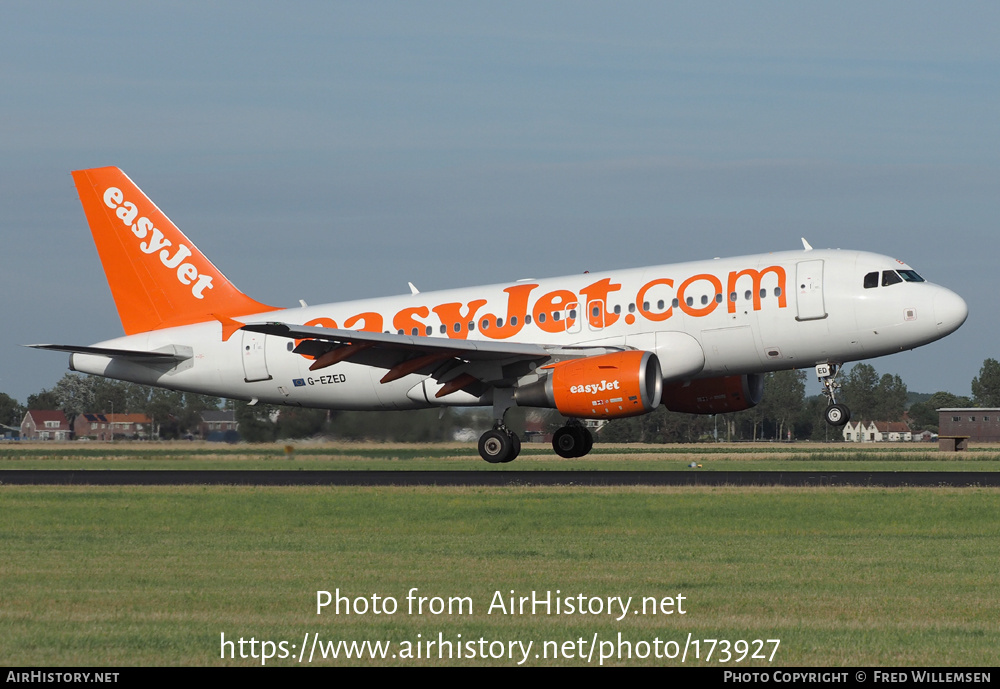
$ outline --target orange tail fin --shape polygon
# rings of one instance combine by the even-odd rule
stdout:
[[[73,171],[73,177],[125,331],[127,335],[176,326],[278,310],[251,299],[236,288],[185,236],[120,169],[113,167]]]

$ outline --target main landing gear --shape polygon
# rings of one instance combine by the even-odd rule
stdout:
[[[571,421],[570,423],[562,427],[554,434],[552,443],[554,451],[562,458],[572,458],[581,457],[589,453],[593,446],[593,437],[589,430],[576,421]]]
[[[513,396],[509,389],[495,388],[493,408],[494,422],[493,428],[480,437],[478,446],[481,457],[489,463],[507,463],[512,461],[520,454],[521,442],[517,435],[508,429],[503,422],[507,411],[513,404]],[[553,437],[553,449],[560,457],[567,458],[581,457],[589,453],[593,446],[593,437],[589,430],[582,425],[580,421],[574,419],[558,430]]]
[[[513,461],[519,454],[521,447],[520,438],[501,423],[479,437],[479,453],[484,460],[491,463],[505,463]]]
[[[521,447],[521,442],[517,435],[508,429],[504,423],[504,418],[507,411],[514,403],[512,390],[508,388],[494,388],[493,406],[494,424],[492,429],[484,433],[480,438],[478,446],[481,457],[489,463],[507,463],[513,461],[519,454]]]
[[[479,442],[479,453],[484,460],[491,463],[507,463],[512,461],[520,454],[521,442],[517,435],[508,429],[500,422],[481,436]],[[571,423],[562,427],[554,434],[552,443],[554,451],[562,458],[577,458],[588,454],[593,446],[593,437],[589,430],[578,423]]]
[[[824,412],[824,418],[828,424],[837,427],[847,424],[850,419],[850,411],[847,406],[836,402],[835,394],[840,385],[835,379],[840,369],[840,364],[829,363],[831,364],[821,364],[816,366],[816,373],[819,380],[824,386],[823,394],[829,399],[829,404]]]

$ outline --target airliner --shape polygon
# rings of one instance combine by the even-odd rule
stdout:
[[[672,411],[702,414],[728,413],[759,404],[766,371],[814,368],[828,398],[825,420],[841,426],[851,418],[847,406],[837,402],[837,375],[844,363],[908,350],[938,340],[959,328],[969,315],[966,303],[958,294],[926,281],[903,261],[863,251],[814,250],[804,238],[799,250],[422,293],[411,285],[410,295],[284,309],[266,305],[239,291],[119,168],[107,167],[73,172],[73,177],[126,335],[88,346],[41,344],[32,347],[70,353],[70,370],[171,389],[260,403],[344,410],[397,410],[452,406],[491,406],[494,424],[479,440],[480,455],[490,463],[511,462],[520,452],[520,440],[503,422],[512,406],[553,408],[570,420],[553,435],[553,450],[562,457],[582,457],[590,451],[594,438],[582,421],[642,415],[663,405]]]

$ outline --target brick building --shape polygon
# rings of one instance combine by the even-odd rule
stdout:
[[[79,415],[74,419],[73,428],[74,433],[77,438],[89,438],[101,441],[109,441],[115,439],[150,439],[152,432],[152,423],[151,418],[143,414],[110,414],[84,413]]]
[[[939,436],[967,436],[971,442],[1000,442],[1000,408],[938,408],[939,418]]]
[[[235,442],[238,438],[238,425],[235,418],[235,412],[231,410],[207,410],[200,413],[199,434],[203,439],[211,441],[218,441]]]
[[[29,410],[22,421],[20,435],[22,440],[42,440],[65,441],[71,440],[73,433],[68,420],[64,412],[60,410]]]

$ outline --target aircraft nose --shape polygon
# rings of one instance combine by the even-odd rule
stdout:
[[[942,336],[952,333],[964,323],[968,315],[968,308],[966,302],[960,296],[949,290],[941,288],[934,298],[934,310],[937,327]]]

